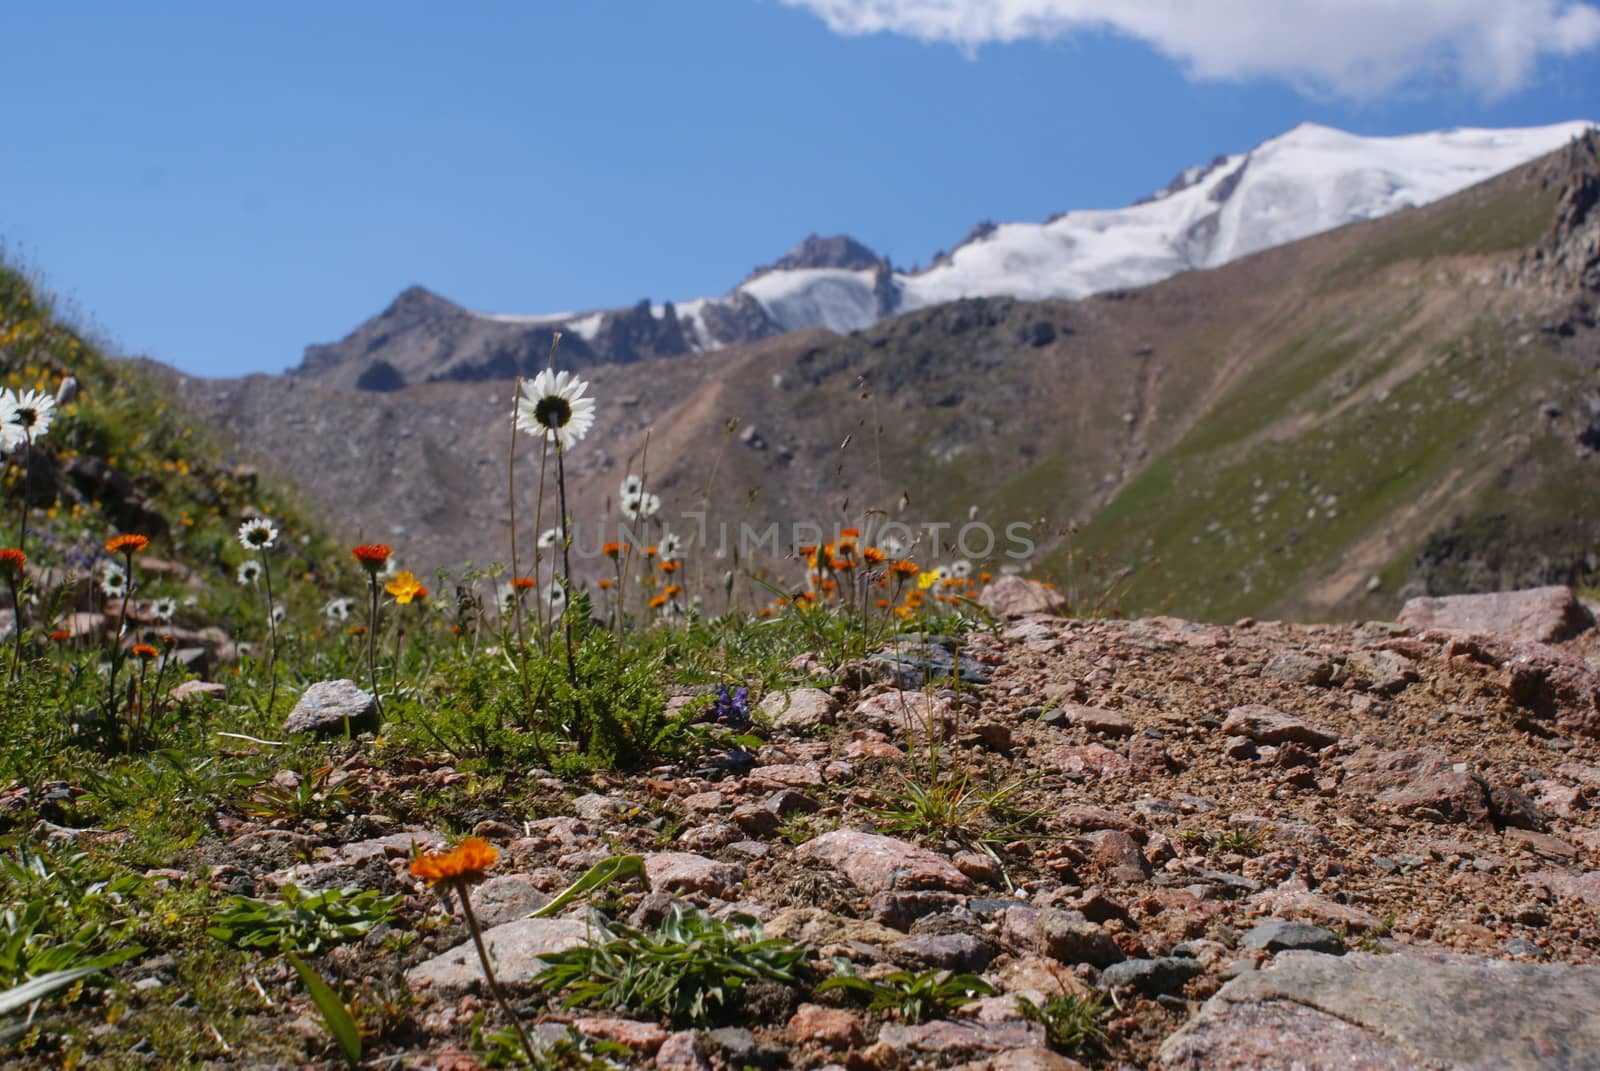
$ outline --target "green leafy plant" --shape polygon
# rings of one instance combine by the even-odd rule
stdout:
[[[316,972],[291,951],[285,954],[308,992],[350,1067],[355,1067],[360,1063],[363,1046],[361,1034],[353,1017],[337,994]]]
[[[597,889],[633,877],[644,881],[646,873],[642,857],[634,855],[612,856],[596,864],[576,881],[560,892],[547,904],[531,913],[530,917],[539,918],[552,917],[580,898]]]
[[[993,995],[997,990],[977,975],[936,969],[913,973],[902,969],[877,980],[861,978],[847,960],[837,959],[833,961],[834,973],[816,987],[818,993],[834,990],[842,990],[866,999],[869,1011],[890,1011],[906,1022],[919,1023],[931,1018],[943,1018],[978,996]]]
[[[282,888],[280,902],[232,896],[207,931],[211,936],[240,948],[313,953],[323,946],[356,940],[389,918],[402,899],[399,895],[384,897],[373,890],[331,889],[308,893],[289,883]]]
[[[513,1068],[531,1068],[535,1071],[618,1071],[625,1066],[632,1051],[619,1043],[589,1038],[570,1028],[564,1037],[550,1038],[542,1037],[534,1041],[532,1056],[525,1050],[516,1031],[509,1028],[491,1031],[484,1031],[481,1019],[474,1022],[471,1036],[472,1046],[485,1066],[492,1069]]]
[[[1222,853],[1233,853],[1246,856],[1254,856],[1262,851],[1263,843],[1259,833],[1239,828],[1230,828],[1216,835],[1212,842],[1213,849]]]
[[[53,853],[21,851],[0,859],[0,890],[10,902],[0,914],[0,980],[12,986],[32,978],[88,967],[91,972],[121,962],[145,951],[131,942],[136,923],[131,896],[145,886],[138,875],[119,874],[81,852]]]
[[[1104,1021],[1106,1009],[1103,998],[1098,994],[1083,995],[1061,994],[1048,997],[1042,1007],[1024,998],[1017,998],[1017,1006],[1025,1020],[1041,1024],[1045,1028],[1047,1040],[1052,1048],[1069,1055],[1102,1045],[1106,1036]]]
[[[640,1012],[665,1013],[678,1025],[704,1025],[727,1010],[746,984],[762,978],[793,985],[805,949],[779,940],[766,938],[757,918],[737,914],[725,920],[675,905],[653,934],[617,923],[599,932],[598,939],[584,946],[544,957],[549,966],[532,981],[545,992],[563,994],[564,1007],[588,1005]]]
[[[337,778],[337,768],[331,765],[321,765],[286,784],[269,778],[257,782],[241,808],[250,814],[265,819],[311,820],[346,813],[350,810],[354,799],[353,785],[347,777]]]

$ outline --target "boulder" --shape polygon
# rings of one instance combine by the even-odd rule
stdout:
[[[1595,626],[1595,618],[1566,585],[1554,585],[1531,589],[1483,594],[1414,598],[1407,601],[1399,617],[1399,623],[1417,631],[1431,629],[1492,634],[1524,642],[1559,643]]]
[[[1049,614],[1058,612],[1065,607],[1065,597],[1041,583],[1018,576],[1008,575],[999,577],[984,588],[977,600],[981,607],[998,617],[1019,617],[1030,614]]]
[[[1267,970],[1247,972],[1226,984],[1193,1019],[1162,1045],[1159,1066],[1164,1071],[1196,1071],[1221,1067],[1294,1067],[1310,1071],[1341,1069],[1405,1071],[1440,1068],[1516,1071],[1593,1067],[1593,1055],[1600,1052],[1600,967],[1503,961],[1432,952],[1331,955],[1291,950],[1278,956]]]
[[[758,716],[773,727],[799,733],[809,732],[833,724],[837,716],[838,705],[829,693],[817,688],[799,688],[768,693],[758,706]]]
[[[564,951],[583,945],[600,932],[586,922],[574,919],[524,919],[484,930],[483,938],[494,963],[497,977],[503,983],[515,985],[525,984],[544,969],[543,955]],[[412,988],[426,988],[442,996],[453,997],[484,987],[482,967],[472,942],[468,941],[405,972]]]
[[[308,732],[323,735],[376,731],[378,727],[378,704],[374,695],[361,689],[351,679],[315,682],[302,694],[284,724],[284,731],[291,734]]]

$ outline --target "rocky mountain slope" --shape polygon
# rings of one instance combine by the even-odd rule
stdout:
[[[579,314],[493,315],[475,312],[415,286],[338,344],[309,346],[298,374],[347,387],[380,390],[439,379],[482,379],[543,366],[553,329],[567,333],[567,359],[576,365],[714,350],[815,326],[842,333],[868,327],[892,315],[967,297],[1075,298],[1114,289],[1146,285],[1190,269],[1214,267],[1270,247],[1442,198],[1555,149],[1588,128],[1584,121],[1527,129],[1441,131],[1402,137],[1362,137],[1307,123],[1250,150],[1187,169],[1160,191],[1127,208],[1063,212],[1044,223],[980,223],[949,253],[939,253],[925,270],[901,271],[853,239],[810,237],[774,264],[760,267],[727,296]]]
[[[646,468],[676,527],[698,536],[693,510],[729,527],[903,521],[925,538],[917,553],[928,561],[951,557],[949,538],[965,521],[1031,525],[1032,558],[1005,558],[1005,545],[968,550],[992,569],[1046,567],[1084,600],[1219,619],[1260,612],[1313,617],[1392,616],[1404,595],[1586,579],[1594,574],[1596,457],[1600,414],[1593,252],[1596,139],[1588,140],[1445,200],[1132,290],[1072,302],[972,299],[913,312],[846,336],[800,331],[728,350],[584,365],[600,404],[598,429],[569,456],[573,509],[592,548],[597,518],[616,520],[614,494],[624,472]],[[236,433],[242,451],[292,474],[345,530],[404,542],[420,565],[506,559],[510,380],[437,381],[383,393],[334,387],[313,376],[174,381],[174,389]],[[936,553],[924,524],[950,524]],[[728,566],[701,558],[702,580]]]
[[[640,775],[488,777],[430,753],[387,762],[354,744],[332,775],[349,812],[336,821],[216,812],[216,835],[161,862],[161,880],[265,896],[291,882],[303,890],[358,888],[396,897],[397,911],[372,937],[329,951],[324,969],[359,979],[391,1009],[367,1056],[464,1070],[482,1067],[481,1017],[496,1021],[465,924],[407,870],[413,848],[438,848],[452,829],[488,839],[500,857],[471,897],[513,1006],[542,1043],[612,1040],[619,1067],[723,1071],[748,1067],[1081,1071],[1085,1067],[1198,1071],[1212,1068],[1581,1071],[1600,1048],[1600,823],[1600,692],[1592,618],[1562,589],[1420,608],[1397,625],[1202,625],[1171,617],[1101,622],[1005,612],[1001,630],[935,640],[933,649],[963,665],[960,688],[931,668],[914,680],[880,658],[845,666],[832,686],[778,688],[758,697],[755,750],[667,764]],[[598,924],[653,928],[682,908],[760,919],[767,938],[802,946],[805,964],[790,984],[754,981],[701,1024],[640,1007],[563,1006],[534,984],[550,955],[590,941]],[[267,957],[251,969],[259,993],[219,1023],[214,1066],[337,1066],[335,1052],[284,962]],[[815,984],[844,968],[884,986],[969,971],[992,993],[879,1007]],[[531,915],[591,866],[622,853],[639,855],[644,871],[551,918]],[[126,968],[135,1017],[183,982],[170,955]],[[948,813],[909,808],[915,786],[954,793]],[[89,1059],[127,1038],[86,1030]],[[307,775],[285,768],[274,780],[292,791]],[[671,703],[690,707],[709,698],[687,687]]]

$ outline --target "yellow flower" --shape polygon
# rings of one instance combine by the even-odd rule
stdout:
[[[402,571],[385,585],[385,591],[395,598],[396,603],[403,605],[408,604],[419,595],[425,594],[426,590],[411,571]]]
[[[932,587],[944,578],[942,569],[937,569],[920,572],[917,577],[917,586],[919,590],[926,590]]]

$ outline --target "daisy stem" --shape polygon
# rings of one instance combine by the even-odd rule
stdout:
[[[515,594],[513,601],[513,612],[516,631],[520,684],[525,706],[531,707],[531,689],[529,684],[523,602],[515,585],[520,574],[516,539],[517,533],[515,501],[515,464],[517,448],[517,424],[522,382],[519,375],[514,382],[513,403],[511,412],[510,439],[508,454],[508,501],[510,520],[509,533],[512,589]]]
[[[14,575],[8,574],[8,585],[12,598],[14,611],[13,630],[13,639],[14,643],[13,658],[8,680],[14,683],[19,679],[22,654],[22,632],[23,628],[22,607],[19,588]]]
[[[454,887],[462,906],[463,914],[480,960],[490,991],[517,1033],[532,1066],[538,1066],[539,1062],[536,1051],[519,1018],[512,1008],[494,973],[486,947],[482,937],[481,930],[470,901],[470,892],[467,884],[457,882]]]
[[[148,670],[148,661],[141,658],[137,684],[134,694],[134,699],[130,704],[130,745],[136,741],[141,741],[148,736],[150,720],[149,715],[149,697],[145,687]]]
[[[32,440],[30,430],[24,438],[24,448],[16,452],[21,470],[19,502],[20,508],[18,541],[17,548],[25,552],[29,506],[29,471],[31,462]]]
[[[367,654],[369,674],[374,703],[380,722],[382,718],[382,709],[376,672],[375,654],[379,607],[379,593],[376,570],[368,569],[370,594]]]
[[[542,531],[542,514],[547,472],[549,445],[547,438],[542,438],[539,477],[535,508],[535,531]],[[535,621],[538,628],[538,635],[542,650],[545,623],[544,609],[547,605],[547,600],[541,598],[535,602]],[[536,541],[534,579],[539,581],[541,573],[542,549]]]
[[[133,597],[135,586],[135,578],[133,568],[132,551],[128,551],[124,556],[127,563],[126,582],[123,590],[116,631],[114,635],[108,683],[107,726],[112,732],[117,732],[117,708],[116,681],[121,664],[122,640],[126,622],[127,608]]]
[[[558,498],[561,515],[562,584],[567,596],[564,600],[563,620],[569,682],[576,686],[576,674],[573,650],[572,628],[571,599],[570,590],[572,586],[570,569],[569,540],[565,538],[569,528],[566,490],[564,476],[564,451],[558,441],[556,449]]]
[[[626,605],[624,588],[627,570],[631,567],[631,558],[634,549],[630,538],[619,562],[619,584],[617,592],[617,603],[619,610],[619,618],[626,614]],[[638,500],[642,506],[648,493],[646,479],[648,468],[648,454],[651,436],[651,428],[646,428],[640,459],[640,475]],[[644,521],[648,529],[648,519]]]
[[[169,664],[172,660],[173,647],[163,640],[161,659],[152,693],[159,698],[162,693],[162,687]]]
[[[274,602],[269,561],[264,547],[258,554],[262,565],[267,607],[267,616],[269,635],[269,673],[270,681],[267,711],[270,718],[275,703],[278,673],[278,643]]]

